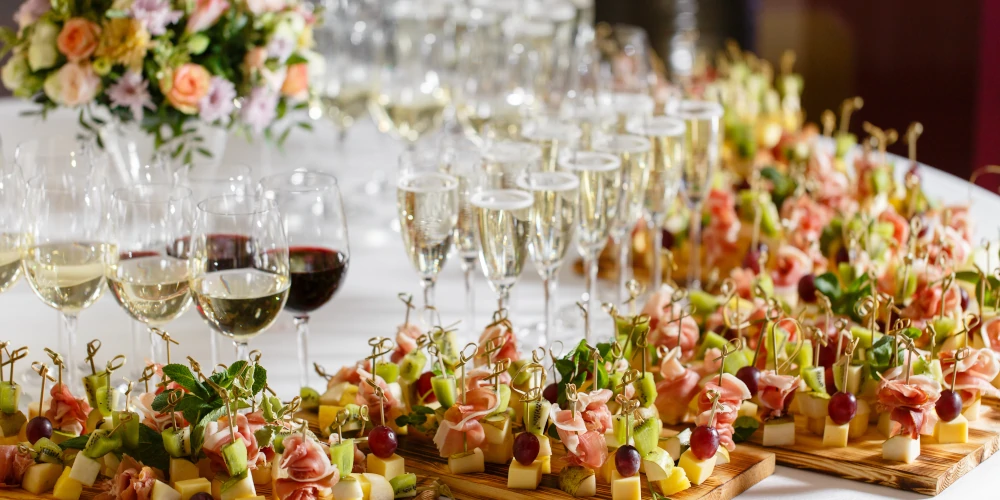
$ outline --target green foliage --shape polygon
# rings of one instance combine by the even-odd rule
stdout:
[[[741,443],[746,441],[750,438],[752,434],[758,430],[760,423],[753,417],[745,415],[737,418],[733,425],[734,429],[733,439],[735,443]]]

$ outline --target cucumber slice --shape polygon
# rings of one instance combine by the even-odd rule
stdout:
[[[410,383],[416,382],[422,374],[427,361],[426,356],[423,351],[418,349],[406,354],[401,361],[399,367],[399,378]]]
[[[394,494],[394,498],[404,498],[415,497],[417,493],[416,486],[417,479],[415,473],[404,473],[389,480],[390,486],[392,487]]]
[[[697,358],[703,358],[708,348],[716,348],[723,349],[726,345],[728,341],[720,335],[714,332],[709,331],[705,335],[703,340],[697,351]]]
[[[163,443],[166,452],[173,458],[182,458],[191,455],[191,442],[190,427],[186,427],[181,429],[171,428],[165,429],[162,434]]]
[[[613,392],[613,396],[617,396],[621,391],[619,388],[622,384],[624,372],[612,372],[609,377],[609,387]],[[612,397],[611,401],[614,401],[614,397]]]
[[[354,463],[354,457],[355,445],[353,439],[343,439],[342,441],[330,447],[331,463],[337,466],[341,477],[344,477],[351,473]]]
[[[108,453],[118,450],[122,447],[122,442],[119,435],[110,435],[109,431],[103,429],[99,429],[92,432],[88,442],[82,453],[86,456],[93,459],[97,459],[102,457]]]
[[[112,422],[113,428],[116,428],[115,434],[121,436],[123,446],[128,449],[135,449],[139,443],[139,432],[140,418],[138,414],[134,412],[128,412],[114,411],[112,415]],[[122,415],[132,414],[130,418],[120,426]]]
[[[315,389],[308,387],[304,387],[300,389],[301,408],[304,410],[317,410],[319,405],[320,394]]]
[[[436,397],[442,408],[449,408],[455,404],[457,393],[457,388],[456,379],[452,376],[434,376],[431,380],[432,388]]]
[[[699,290],[691,290],[689,293],[689,298],[692,305],[694,306],[696,314],[701,316],[709,314],[717,310],[722,301],[719,298],[706,292]]]
[[[247,462],[247,449],[245,444],[241,438],[223,446],[221,453],[230,476],[238,476],[248,470]]]
[[[534,401],[527,403],[527,407],[524,414],[524,422],[526,430],[537,435],[541,435],[549,418],[551,408],[551,404],[547,401]]]
[[[37,460],[43,463],[62,464],[62,448],[49,439],[44,437],[37,440],[31,448],[37,453]]]
[[[657,392],[653,374],[650,372],[645,372],[642,377],[635,381],[633,384],[635,388],[635,393],[642,407],[649,408],[653,405],[657,397]]]
[[[19,399],[21,391],[20,385],[7,381],[0,382],[0,411],[4,414],[16,414],[18,411]]]
[[[399,378],[400,370],[400,366],[396,364],[387,362],[378,362],[375,367],[375,374],[382,378],[387,384],[396,382]]]
[[[499,404],[496,410],[487,415],[487,417],[507,412],[511,396],[511,391],[509,385],[500,385],[496,387],[498,391],[497,393],[499,400]]]

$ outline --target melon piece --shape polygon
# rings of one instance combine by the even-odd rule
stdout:
[[[201,477],[200,471],[197,465],[186,459],[170,458],[169,471],[170,485],[173,486],[180,481],[185,481]]]
[[[898,435],[890,438],[883,443],[883,458],[887,460],[903,462],[908,464],[913,462],[920,454],[920,438],[913,439],[908,436]]]
[[[765,422],[762,440],[762,446],[793,446],[795,443],[795,423],[793,418],[785,417],[770,420]]]
[[[372,473],[361,473],[362,487],[365,493],[366,500],[393,500],[395,495],[392,487],[389,481],[381,475]],[[367,488],[365,484],[367,482]]]
[[[40,495],[53,489],[55,485],[61,476],[64,468],[62,464],[41,463],[29,466],[23,478],[21,488],[35,495]]]
[[[75,458],[73,465],[71,469],[70,477],[86,486],[93,486],[102,468],[102,464],[96,460],[86,456],[82,453],[78,453]]]

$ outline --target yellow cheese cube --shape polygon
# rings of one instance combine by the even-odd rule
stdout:
[[[207,479],[203,477],[175,482],[174,487],[180,494],[181,500],[188,500],[197,493],[212,493],[212,483]]]
[[[699,460],[689,449],[682,454],[677,466],[685,470],[686,476],[691,483],[697,485],[702,483],[712,475],[716,462],[716,455],[704,460]]]
[[[612,474],[611,487],[613,500],[641,500],[641,494],[642,488],[639,473],[626,478],[619,475],[616,469]]]
[[[920,441],[919,436],[916,440],[908,436],[898,435],[890,438],[883,443],[883,459],[888,460],[897,461],[907,463],[912,463],[920,454]]]
[[[384,460],[372,454],[368,454],[366,458],[366,471],[370,473],[378,474],[389,480],[405,473],[404,458],[396,454],[391,455],[389,458]]]
[[[541,471],[544,474],[552,474],[551,465],[551,455],[547,455],[545,456],[539,456],[536,460],[536,462],[540,463]]]
[[[852,365],[848,367],[848,373],[847,392],[854,394],[858,394],[861,387],[862,373],[864,365]]]
[[[794,415],[801,414],[800,405],[800,398],[797,396],[792,398],[792,399],[788,406],[788,414]]]
[[[500,418],[494,417],[485,419],[481,422],[485,433],[486,446],[483,449],[485,463],[491,463],[506,464],[513,458],[513,442],[514,438],[511,429],[511,420],[506,415]]]
[[[21,488],[31,493],[37,495],[50,491],[62,475],[64,467],[60,464],[56,464],[43,463],[29,466],[23,478]]]
[[[976,398],[971,404],[963,409],[962,414],[966,419],[966,420],[970,422],[978,420],[981,410],[981,398]]]
[[[151,493],[151,500],[180,500],[181,496],[179,492],[169,486],[161,481],[155,479]]]
[[[318,409],[318,426],[323,436],[327,436],[332,432],[330,431],[336,429],[335,424],[338,412],[343,409],[343,406],[331,405],[320,405]]]
[[[793,446],[795,443],[795,424],[794,419],[784,417],[770,420],[764,423],[764,427],[762,441],[762,446]],[[700,484],[696,482],[693,484]]]
[[[890,416],[890,412],[882,412],[878,417],[877,429],[880,434],[887,438],[889,438],[891,432],[891,428],[892,424]]]
[[[169,471],[170,485],[173,486],[178,482],[194,479],[201,477],[199,468],[193,463],[186,459],[170,458]]]
[[[613,473],[616,469],[614,462],[615,453],[617,449],[614,449],[609,451],[608,457],[605,462],[596,474],[599,480],[607,484],[611,484]]]
[[[71,468],[65,468],[54,486],[53,495],[57,500],[78,500],[82,493],[83,489],[83,485],[79,482],[69,477]]]
[[[339,405],[342,396],[347,387],[353,386],[348,382],[339,382],[325,391],[319,398],[319,405],[324,406]]]
[[[747,416],[755,418],[757,417],[758,410],[758,406],[754,403],[748,400],[742,402],[740,408],[738,412],[738,416]]]
[[[671,469],[669,477],[666,479],[657,481],[657,484],[664,496],[669,496],[685,490],[691,487],[691,481],[687,478],[685,470],[679,467],[675,467]]]
[[[849,424],[849,439],[857,439],[863,436],[867,433],[869,425],[870,406],[866,401],[859,399],[857,402],[857,412],[855,416]]]
[[[964,415],[959,415],[950,422],[945,422],[940,420],[936,423],[934,431],[934,437],[937,442],[941,444],[964,443],[968,443],[968,421]]]
[[[542,477],[541,463],[537,460],[525,466],[516,460],[511,460],[508,470],[508,475],[507,488],[512,489],[527,489],[532,490],[537,489]]]
[[[823,447],[846,447],[848,442],[850,426],[850,422],[840,425],[835,424],[829,416],[826,416],[823,435]]]
[[[483,452],[480,448],[476,448],[469,452],[456,454],[449,457],[448,461],[449,469],[452,474],[463,474],[481,472],[485,472],[485,464]]]
[[[358,392],[358,386],[352,385],[348,385],[344,390],[339,402],[338,401],[338,406],[344,407],[348,404],[356,404],[356,396]]]
[[[807,417],[807,429],[809,432],[818,436],[823,436],[825,432],[825,422],[828,417],[818,418],[811,418]]]

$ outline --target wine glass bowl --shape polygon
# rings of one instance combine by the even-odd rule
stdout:
[[[541,171],[552,172],[557,170],[559,156],[562,151],[575,148],[581,139],[582,133],[581,129],[576,123],[551,119],[539,119],[525,127],[523,135],[525,140],[532,142],[541,148]]]
[[[534,170],[539,168],[542,155],[542,150],[535,144],[517,141],[496,141],[485,148],[483,153],[486,189],[515,189],[518,175],[527,170]]]
[[[451,248],[459,215],[458,180],[453,176],[435,170],[417,170],[403,173],[398,182],[397,191],[397,208],[404,248],[411,263],[420,275],[424,293],[424,305],[427,310],[434,306],[433,293],[437,275],[443,267]]]
[[[514,189],[498,189],[481,191],[473,195],[470,202],[476,212],[476,224],[480,247],[480,263],[486,278],[490,286],[498,296],[499,309],[507,309],[510,291],[520,276],[528,251],[528,242],[531,234],[530,213],[534,200],[529,193]]]
[[[622,134],[628,133],[628,124],[633,121],[647,119],[653,116],[655,108],[655,102],[649,95],[638,93],[631,93],[619,92],[611,95],[612,108],[617,117],[617,133]]]
[[[317,51],[324,56],[326,65],[325,78],[318,86],[318,97],[324,116],[330,120],[339,131],[339,140],[345,140],[348,129],[368,111],[368,103],[377,80],[378,67],[382,55],[381,36],[376,23],[368,22],[356,13],[339,12],[340,16],[333,16],[321,27],[316,30]]]
[[[0,294],[14,286],[22,274],[21,258],[24,190],[24,183],[17,169],[11,164],[5,164],[0,158]]]

